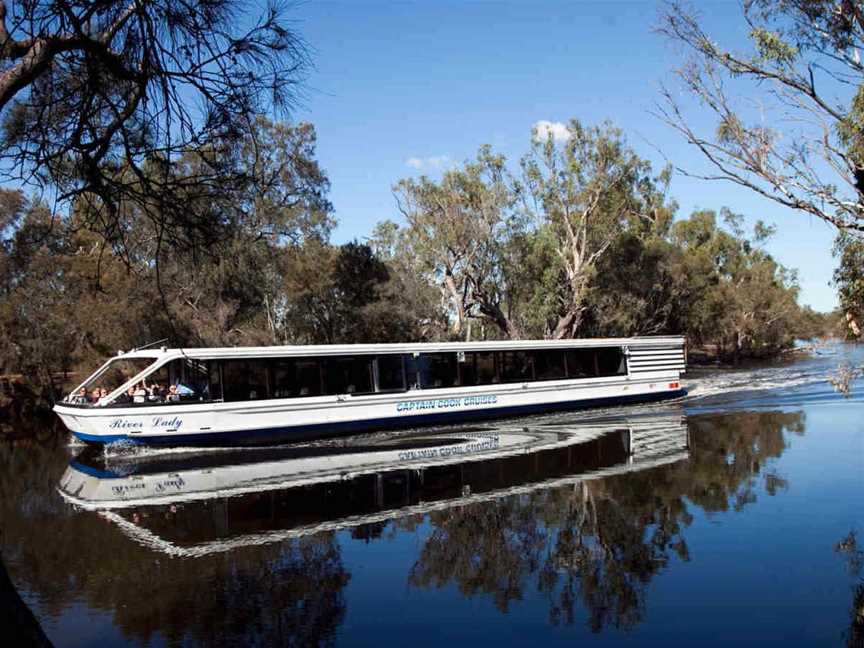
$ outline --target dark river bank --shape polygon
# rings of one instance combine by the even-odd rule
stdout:
[[[198,453],[114,451],[106,457],[73,445],[59,427],[42,426],[30,437],[0,443],[0,550],[12,583],[56,646],[421,645],[460,644],[493,645],[864,645],[864,385],[860,379],[844,399],[825,381],[844,358],[864,365],[864,348],[837,345],[808,358],[776,366],[725,372],[700,370],[684,381],[693,391],[683,402],[513,420],[461,428],[375,436],[308,447]]]

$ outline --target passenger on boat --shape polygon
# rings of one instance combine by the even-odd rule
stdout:
[[[178,395],[183,396],[195,396],[195,390],[194,390],[183,383],[179,381],[176,386],[177,391]]]
[[[172,384],[169,388],[168,393],[166,399],[167,401],[176,402],[180,400],[180,395],[178,392],[177,385]]]
[[[133,403],[144,403],[147,398],[147,391],[143,382],[135,387],[133,394]]]
[[[89,403],[93,404],[97,403],[100,397],[99,389],[98,388],[94,388],[91,393],[89,399]]]
[[[108,396],[109,391],[105,388],[103,387],[99,389],[99,400]]]
[[[152,383],[148,388],[148,400],[154,402],[164,402],[164,391],[161,386],[157,383]]]
[[[76,393],[71,401],[75,404],[85,404],[89,403],[86,388],[81,387]]]

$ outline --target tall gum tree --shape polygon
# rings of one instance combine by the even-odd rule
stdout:
[[[620,130],[607,123],[600,126],[586,126],[574,119],[568,123],[568,137],[557,142],[551,134],[544,138],[534,131],[532,150],[522,161],[525,203],[538,232],[546,230],[554,253],[553,260],[561,274],[560,288],[557,292],[557,320],[550,324],[548,335],[556,339],[574,337],[578,334],[598,262],[629,223],[641,220],[654,222],[666,211],[665,190],[668,184],[668,171],[653,178],[650,165],[628,147]]]
[[[493,154],[489,147],[483,147],[474,161],[466,162],[462,167],[448,170],[438,183],[424,176],[417,179],[403,179],[394,188],[397,205],[407,222],[411,250],[421,261],[425,271],[439,287],[452,315],[451,336],[464,337],[469,319],[478,319],[496,326],[506,337],[514,339],[521,337],[521,331],[507,306],[508,278],[510,266],[504,252],[511,228],[516,195],[508,178],[503,156]]]

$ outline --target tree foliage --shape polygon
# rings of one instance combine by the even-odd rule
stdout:
[[[864,44],[864,15],[859,3],[846,0],[748,0],[741,5],[749,36],[746,49],[735,49],[720,44],[707,32],[703,18],[677,1],[667,4],[658,29],[685,52],[686,60],[675,72],[683,90],[700,101],[699,123],[707,113],[713,119],[714,133],[697,126],[697,116],[681,103],[679,90],[665,87],[659,115],[702,153],[712,169],[697,176],[734,182],[787,207],[809,213],[842,229],[864,231],[864,67],[860,53]]]
[[[113,244],[124,221],[123,206],[132,204],[166,229],[184,229],[186,239],[206,246],[213,238],[197,238],[209,228],[208,212],[189,196],[206,195],[216,183],[223,188],[246,182],[245,168],[237,168],[236,159],[253,133],[256,115],[274,109],[280,112],[292,104],[308,62],[303,42],[287,25],[284,9],[273,3],[254,14],[247,3],[230,0],[180,3],[160,0],[103,0],[91,2],[73,1],[0,2],[0,159],[5,177],[49,191],[62,206],[83,202],[93,206],[83,223]],[[181,157],[194,158],[186,173],[176,174],[174,165]]]
[[[833,276],[833,281],[838,290],[840,305],[843,315],[846,334],[852,338],[861,338],[864,322],[864,238],[848,233],[842,233],[835,242],[834,253],[840,263]]]
[[[644,219],[654,223],[666,209],[662,185],[668,183],[668,175],[652,179],[650,165],[627,146],[620,130],[608,124],[598,127],[587,127],[572,119],[568,128],[569,135],[561,145],[550,134],[544,139],[533,133],[531,151],[522,161],[523,179],[531,200],[530,212],[539,229],[545,229],[554,257],[553,266],[559,274],[555,322],[550,327],[553,338],[573,337],[579,331],[588,293],[598,264],[623,229],[634,222]]]
[[[818,328],[812,320],[804,328],[795,275],[772,259],[762,248],[772,229],[759,222],[749,237],[741,228],[741,218],[724,209],[725,230],[713,212],[696,212],[688,219],[674,221],[676,206],[667,196],[669,169],[658,174],[628,146],[621,132],[609,124],[590,128],[573,119],[564,142],[532,136],[531,149],[513,172],[504,157],[483,146],[475,159],[444,173],[439,181],[425,177],[402,180],[394,189],[406,223],[402,228],[391,222],[380,224],[377,235],[396,275],[417,283],[418,277],[439,294],[451,326],[446,334],[456,339],[479,337],[550,338],[685,333],[695,345],[710,345],[721,354],[736,360],[746,356],[768,356],[790,346],[798,334]]]

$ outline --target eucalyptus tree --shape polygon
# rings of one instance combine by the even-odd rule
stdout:
[[[467,162],[459,168],[448,170],[438,182],[424,176],[417,179],[403,179],[393,188],[398,207],[406,220],[410,247],[421,263],[423,272],[440,288],[452,316],[452,336],[465,336],[468,319],[478,319],[492,324],[506,337],[519,338],[521,333],[508,300],[508,281],[512,266],[504,251],[512,230],[518,223],[514,210],[516,199],[503,156],[494,154],[488,146],[481,148],[475,160]]]
[[[551,134],[544,139],[534,132],[532,151],[521,160],[526,203],[534,228],[551,251],[547,273],[549,280],[557,289],[544,291],[539,297],[545,302],[540,306],[550,317],[547,335],[554,338],[574,337],[579,333],[589,294],[595,278],[597,265],[619,235],[633,223],[641,221],[654,222],[668,217],[669,209],[664,198],[669,176],[666,171],[655,177],[648,162],[642,159],[626,144],[622,132],[608,123],[598,126],[586,126],[573,118],[568,125],[569,136],[562,142],[556,141]]]
[[[210,243],[210,213],[192,208],[185,199],[197,188],[204,193],[216,183],[224,186],[243,181],[244,172],[232,166],[233,155],[203,156],[194,176],[172,173],[173,164],[181,157],[217,147],[224,154],[254,131],[254,115],[271,110],[283,111],[293,103],[308,62],[304,42],[289,28],[281,5],[271,4],[249,13],[250,4],[234,0],[177,3],[170,0],[37,0],[29,2],[0,2],[0,166],[5,179],[47,190],[63,205],[83,201],[93,204],[85,224],[114,245],[122,244],[122,204],[135,203],[164,229],[182,229],[187,235],[173,242]]]
[[[699,344],[715,344],[720,354],[729,353],[736,362],[745,356],[755,357],[770,356],[792,345],[800,327],[801,309],[797,302],[798,288],[796,273],[785,268],[764,251],[763,246],[774,230],[758,222],[752,235],[747,236],[741,227],[741,217],[727,210],[720,210],[729,230],[717,226],[715,213],[711,211],[696,211],[690,218],[676,222],[672,231],[672,239],[681,252],[677,271],[684,277],[684,327],[692,342]]]
[[[734,182],[786,207],[814,215],[842,229],[864,231],[864,63],[860,54],[864,41],[864,11],[859,3],[845,0],[747,0],[741,5],[750,36],[744,47],[723,46],[705,29],[706,20],[676,1],[669,3],[662,15],[659,30],[686,53],[686,62],[675,72],[685,91],[698,99],[700,111],[691,113],[681,101],[678,89],[664,88],[659,114],[703,154],[711,169],[703,173],[683,170],[695,176]],[[713,118],[713,131],[700,127],[707,115]]]
[[[844,325],[846,334],[853,338],[860,338],[864,327],[864,238],[848,233],[842,233],[835,242],[834,253],[840,263],[833,276],[833,282],[838,289],[840,306],[844,314]]]

